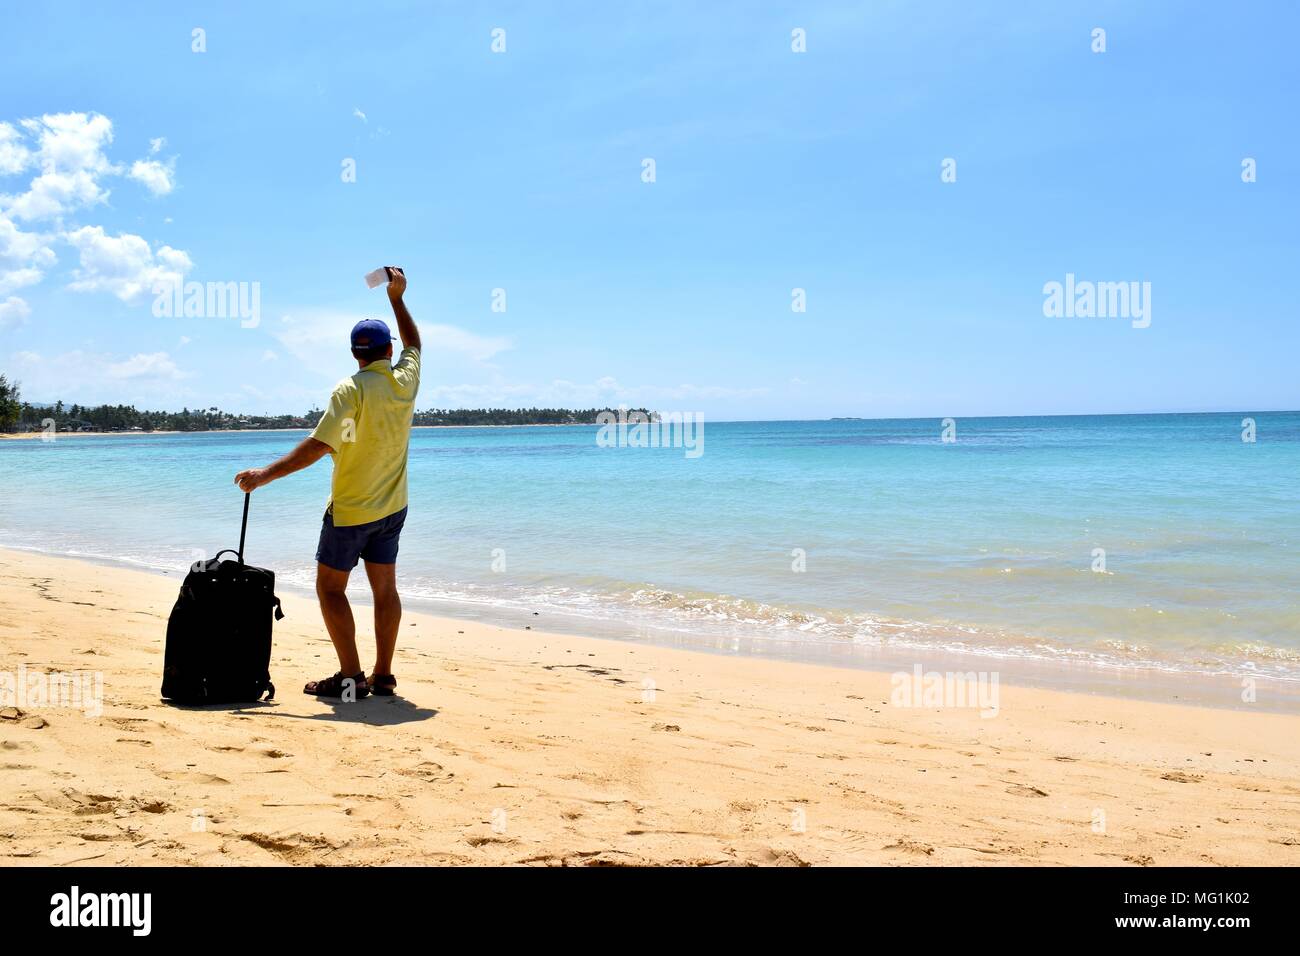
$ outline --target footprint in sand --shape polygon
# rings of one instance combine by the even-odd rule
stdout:
[[[154,729],[169,731],[170,727],[164,723],[146,718],[124,717],[108,717],[103,720],[121,731],[132,733],[142,733]]]
[[[759,859],[763,864],[768,865],[794,867],[811,867],[810,863],[802,859],[794,851],[773,848],[769,848],[759,854]],[[703,865],[711,865],[719,861],[699,861]]]
[[[509,845],[518,842],[512,838],[506,838],[479,836],[471,836],[466,838],[466,842],[471,846],[476,848],[491,844],[498,844]]]
[[[882,848],[887,851],[899,851],[917,855],[930,856],[934,854],[934,847],[904,838],[895,843]]]
[[[15,707],[2,707],[0,711],[0,720],[11,722],[30,729],[40,729],[48,725],[44,718],[27,714],[23,711]]]
[[[333,842],[322,836],[313,836],[296,833],[281,837],[275,837],[260,833],[239,834],[239,839],[253,844],[289,862],[312,862],[320,860],[323,851],[335,851],[347,845]]]
[[[1035,787],[1019,784],[1013,784],[1007,787],[1006,792],[1010,794],[1031,797],[1047,797],[1048,793]]]
[[[230,781],[217,775],[192,771],[170,771],[156,770],[155,774],[164,779],[179,782],[202,784],[220,784],[225,785],[230,783]]]
[[[122,798],[99,794],[89,794],[73,790],[66,790],[61,792],[43,791],[32,794],[38,801],[52,808],[71,812],[75,816],[103,816],[111,814],[119,818],[127,817],[136,812],[159,814],[172,812],[174,808],[165,801],[156,799]]]
[[[401,775],[415,777],[430,782],[447,782],[454,778],[455,774],[451,772],[446,772],[440,764],[430,761],[423,761],[415,766],[407,768],[395,768],[395,772]]]

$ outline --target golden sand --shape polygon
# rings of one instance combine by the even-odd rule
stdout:
[[[998,716],[985,720],[973,708],[905,709],[891,706],[888,674],[724,656],[468,623],[407,612],[396,662],[400,696],[333,705],[300,694],[302,684],[336,669],[314,602],[287,594],[270,667],[279,692],[271,705],[183,710],[158,699],[166,621],[180,578],[0,550],[0,670],[102,674],[102,714],[30,704],[0,713],[0,856],[8,864],[566,864],[957,864],[1294,864],[1300,861],[1300,717],[1218,710],[1001,686]],[[369,609],[357,607],[364,662]]]

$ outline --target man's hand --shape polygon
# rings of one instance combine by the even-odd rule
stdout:
[[[407,281],[405,276],[401,269],[397,267],[389,266],[388,268],[390,275],[390,279],[387,289],[390,300],[394,302],[400,301],[407,285]]]
[[[255,468],[239,472],[235,477],[235,482],[244,492],[250,492],[260,486],[268,483],[271,479],[267,474],[268,469],[260,468]]]
[[[309,466],[317,461],[332,450],[329,445],[309,436],[302,441],[287,455],[264,468],[255,468],[242,471],[236,475],[234,481],[244,492],[249,492],[261,486]]]
[[[406,277],[399,267],[388,267],[392,277],[388,286],[388,293],[403,346],[419,350],[421,346],[418,330],[406,307],[402,297],[407,285]]]

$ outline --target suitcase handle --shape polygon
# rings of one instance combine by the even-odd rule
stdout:
[[[243,556],[248,515],[251,492],[246,492],[243,507],[239,546],[237,556],[240,564],[243,565]]]
[[[238,551],[227,549],[220,551],[214,556],[214,560],[219,559],[223,554],[230,553],[236,553],[238,562],[241,566],[244,564],[243,557],[249,506],[251,493],[246,492],[244,501],[240,535],[240,539]]]

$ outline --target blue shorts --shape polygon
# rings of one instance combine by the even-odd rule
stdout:
[[[317,561],[339,571],[350,571],[355,568],[359,559],[378,564],[394,564],[397,558],[399,537],[408,511],[405,507],[399,511],[382,519],[353,526],[335,527],[331,508],[325,512],[316,557]]]

